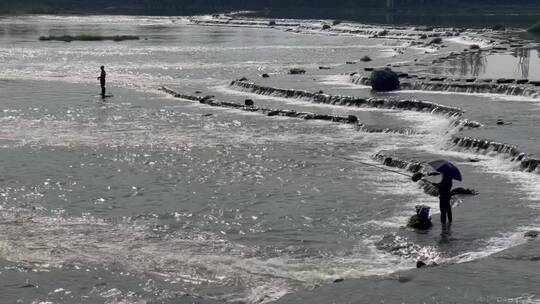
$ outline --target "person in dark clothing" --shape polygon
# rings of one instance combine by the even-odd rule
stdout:
[[[101,73],[99,77],[96,79],[100,80],[101,90],[101,96],[104,98],[106,95],[106,90],[105,86],[106,82],[106,74],[104,66],[101,66]]]
[[[447,217],[450,224],[452,221],[452,213],[450,201],[452,196],[452,178],[446,175],[443,175],[441,182],[436,185],[439,191],[440,209],[440,215],[441,223],[445,224]]]

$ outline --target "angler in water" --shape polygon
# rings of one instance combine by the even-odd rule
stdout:
[[[462,181],[461,173],[457,167],[450,162],[445,160],[437,160],[429,163],[438,173],[442,174],[442,179],[440,183],[433,183],[438,188],[439,192],[439,196],[440,208],[441,216],[440,214],[441,223],[446,224],[448,218],[448,223],[452,223],[452,213],[450,201],[453,194],[452,189],[452,182],[455,178],[455,180]]]
[[[461,173],[457,167],[451,163],[445,160],[438,160],[428,163],[437,171],[427,174],[427,176],[442,175],[441,183],[434,183],[424,180],[425,175],[420,172],[418,172],[412,176],[412,180],[416,182],[420,180],[423,180],[434,186],[438,190],[433,194],[439,196],[440,217],[441,223],[446,224],[447,222],[451,223],[453,219],[452,213],[451,200],[452,196],[460,194],[465,195],[474,195],[478,194],[475,190],[471,189],[460,188],[452,189],[453,184],[453,180],[462,181]]]
[[[101,66],[101,73],[99,77],[96,79],[100,80],[101,90],[101,94],[102,98],[105,98],[106,96],[106,87],[105,89],[106,81],[106,74],[104,66]]]
[[[445,224],[448,218],[448,223],[452,223],[452,214],[451,205],[450,201],[452,196],[452,177],[443,174],[441,182],[434,184],[439,190],[439,197],[440,217],[441,223]]]

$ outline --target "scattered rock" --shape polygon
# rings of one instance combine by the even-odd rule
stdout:
[[[389,33],[388,30],[384,30],[380,32],[376,35],[381,36],[385,36]]]
[[[538,236],[540,233],[539,231],[536,231],[532,230],[527,232],[523,235],[526,237],[533,238],[539,237]]]
[[[422,219],[419,215],[415,214],[416,215],[412,215],[407,223],[407,227],[412,228],[419,230],[426,230],[432,227],[432,223],[430,219]]]
[[[417,182],[423,178],[424,178],[424,174],[421,172],[416,172],[411,178],[411,179],[413,182]]]
[[[333,281],[335,283],[343,282],[344,280],[344,278],[338,278]]]
[[[356,117],[358,116],[352,115],[348,115],[347,120],[348,123],[358,123],[359,121],[360,120]]]
[[[476,190],[468,188],[459,187],[451,190],[451,195],[478,195],[478,193]]]
[[[319,69],[322,70],[330,70],[331,68],[332,67],[323,66],[319,66]]]
[[[422,261],[417,261],[416,264],[416,268],[421,268],[427,266],[427,264]]]
[[[203,92],[198,90],[194,92],[196,93],[194,94],[200,94]]]
[[[349,65],[356,64],[356,62],[352,61],[347,61],[346,64],[351,64]]]
[[[471,44],[469,48],[472,50],[476,50],[480,49],[480,46],[476,44]]]
[[[349,74],[349,76],[353,76],[359,73],[355,72],[353,72]]]
[[[209,113],[205,114],[203,114],[202,117],[209,117],[214,115],[210,113]]]
[[[529,84],[536,86],[540,86],[540,81],[529,81]]]
[[[325,24],[322,26],[322,30],[327,30],[331,28],[331,26],[327,24]]]
[[[374,71],[374,68],[372,67],[366,67],[365,66],[364,71]]]
[[[425,34],[421,34],[423,35],[419,35],[421,36],[418,38],[423,40],[428,38],[429,37]]]
[[[293,68],[289,70],[289,74],[293,75],[304,74],[307,72],[303,69],[299,68]]]
[[[243,78],[238,79],[238,81],[247,81],[249,80],[245,77],[241,77]]]
[[[398,75],[390,69],[377,69],[372,72],[370,78],[372,89],[376,91],[391,91],[399,89],[400,83]]]
[[[276,21],[275,20],[271,20],[268,22],[268,26],[275,26],[276,25]]]
[[[360,61],[364,62],[368,62],[373,60],[368,56],[363,56],[360,60]]]
[[[498,119],[496,123],[498,125],[510,125],[513,123],[503,121],[502,119]]]
[[[507,84],[512,83],[516,80],[512,79],[500,78],[495,81],[499,84]]]
[[[466,77],[465,82],[475,82],[476,80],[476,78],[467,78]]]
[[[433,81],[443,81],[447,78],[445,77],[432,77],[428,80]]]
[[[18,287],[20,288],[36,288],[39,286],[26,282],[28,283],[26,283],[22,285]]]
[[[409,74],[407,73],[399,73],[398,76],[400,78],[409,78]]]
[[[246,99],[244,103],[246,107],[247,106],[254,106],[254,101],[251,99]]]
[[[481,82],[490,83],[494,81],[491,79],[481,79]]]
[[[527,79],[519,79],[515,81],[517,82],[515,83],[520,84],[525,84],[529,82]]]
[[[269,74],[265,73],[261,75],[263,79],[264,78],[269,78],[270,77]]]
[[[212,95],[206,95],[208,96],[204,96],[200,101],[202,103],[209,100],[213,99],[215,97]]]
[[[469,160],[468,158],[469,162],[474,162],[472,163],[480,162],[480,159],[476,158],[469,158]]]
[[[428,43],[428,45],[437,44],[441,44],[442,42],[442,38],[438,37],[437,37],[433,39]]]
[[[334,20],[333,22],[332,20],[332,25],[335,26],[341,24],[341,21],[339,20]]]
[[[322,90],[320,90],[316,93],[320,94],[324,94],[324,91]]]

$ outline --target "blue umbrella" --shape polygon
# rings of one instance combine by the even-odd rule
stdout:
[[[438,172],[449,177],[450,177],[455,180],[462,181],[462,177],[460,172],[458,168],[450,162],[445,160],[436,160],[428,163]]]

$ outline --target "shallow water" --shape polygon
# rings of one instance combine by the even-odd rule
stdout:
[[[358,96],[371,96],[371,91],[347,83],[343,75],[369,65],[432,58],[421,49],[410,48],[400,39],[370,39],[362,36],[295,33],[277,29],[192,25],[186,17],[73,17],[35,16],[0,18],[0,104],[0,161],[3,169],[0,212],[0,293],[7,302],[100,303],[271,302],[287,294],[331,283],[338,278],[378,277],[414,267],[418,258],[440,263],[472,261],[526,242],[522,232],[538,227],[540,191],[538,174],[519,171],[516,164],[500,155],[448,148],[449,137],[457,132],[449,117],[422,112],[320,105],[305,100],[255,95],[228,86],[231,80],[244,76],[265,85]],[[424,235],[402,228],[417,203],[429,204],[437,218],[437,199],[427,195],[406,177],[374,168],[372,155],[382,150],[402,158],[424,161],[446,157],[459,165],[466,179],[460,186],[477,188],[482,195],[462,198],[456,203],[454,227],[442,234],[438,225]],[[475,95],[444,95],[427,92],[398,92],[377,97],[415,97],[465,109],[465,117],[486,124],[481,130],[466,130],[464,134],[517,144],[526,153],[537,153],[536,101]],[[413,128],[413,134],[365,133],[349,125],[262,116],[235,110],[211,107],[167,96],[158,90],[162,84],[192,95],[197,90],[223,100],[239,102],[251,97],[260,106],[341,115],[355,114],[367,126]],[[93,35],[138,34],[142,40],[121,42],[38,42],[39,35],[78,34],[90,28]],[[378,241],[389,235],[414,247],[409,255],[397,255],[377,247]],[[97,78],[100,65],[106,65],[111,99],[98,98]],[[290,67],[306,68],[306,76],[285,75]],[[343,64],[366,55],[374,59],[372,63]],[[494,126],[499,116],[513,123],[507,126]],[[449,51],[464,47],[449,40]],[[261,73],[270,73],[270,79],[260,79]],[[303,21],[308,27],[321,21]],[[319,70],[318,66],[331,66],[332,70]],[[479,163],[471,163],[468,158],[480,158]]]
[[[536,49],[525,48],[515,50],[511,52],[499,54],[499,53],[494,54],[478,52],[472,52],[462,58],[451,60],[439,66],[431,68],[433,72],[449,75],[462,76],[471,76],[490,79],[505,78],[540,80],[540,52]]]

